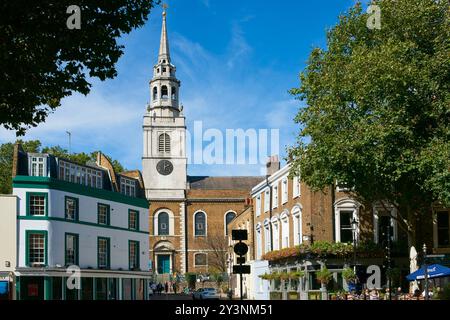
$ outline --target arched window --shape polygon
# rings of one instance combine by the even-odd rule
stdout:
[[[168,99],[168,90],[167,85],[166,87],[165,85],[161,87],[161,98],[164,99]]]
[[[170,136],[166,133],[164,133],[159,135],[158,148],[159,152],[166,153],[170,153],[171,144],[170,140]]]
[[[228,235],[228,226],[231,221],[236,217],[236,214],[235,213],[230,211],[231,212],[226,213],[225,218],[225,235]]]
[[[262,255],[262,234],[261,230],[262,228],[261,223],[258,223],[256,226],[256,244],[257,242],[256,249],[256,260],[260,260]]]
[[[157,87],[154,87],[153,90],[153,99],[154,101],[157,100]]]
[[[270,221],[271,220],[268,219],[264,220],[264,253],[266,253],[272,251],[271,234]]]
[[[279,243],[280,235],[280,231],[279,218],[277,217],[273,217],[271,221],[272,229],[272,242],[273,250],[279,250],[280,248],[280,241]]]
[[[201,266],[207,266],[207,254],[205,253],[196,253],[195,256],[194,262],[196,267]]]
[[[169,235],[169,214],[165,212],[163,212],[158,215],[158,235]]]
[[[281,235],[282,233],[281,246],[282,248],[286,248],[289,247],[289,235],[290,223],[288,213],[283,213],[281,216]]]
[[[171,98],[172,100],[176,100],[176,89],[177,88],[173,87],[171,89]]]
[[[194,216],[194,232],[195,236],[206,236],[206,214],[203,212],[197,212]]]

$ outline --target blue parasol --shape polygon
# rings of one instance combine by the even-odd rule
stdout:
[[[448,268],[438,264],[427,265],[428,280],[429,279],[445,277],[449,277],[450,275],[450,268]],[[425,277],[425,268],[423,267],[418,270],[410,274],[406,277],[408,281],[423,280]]]

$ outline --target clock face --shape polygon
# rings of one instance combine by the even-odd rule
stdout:
[[[173,169],[173,164],[168,160],[162,160],[158,162],[156,167],[158,172],[162,175],[168,175],[172,173]]]

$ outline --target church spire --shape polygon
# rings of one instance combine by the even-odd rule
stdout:
[[[153,68],[153,79],[150,81],[151,101],[150,109],[154,110],[157,109],[162,112],[161,110],[165,110],[164,113],[165,116],[178,116],[180,112],[179,95],[180,82],[176,77],[176,67],[171,63],[169,49],[166,25],[166,11],[167,5],[164,4],[162,16],[163,18],[162,25],[161,38],[157,64]]]
[[[163,10],[162,17],[163,15],[162,27],[160,45],[159,53],[158,58],[160,64],[163,60],[167,60],[167,63],[170,63],[170,55],[168,39],[167,33],[166,22],[166,8],[169,7],[165,4],[163,4]]]

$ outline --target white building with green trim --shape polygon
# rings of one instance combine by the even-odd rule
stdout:
[[[145,199],[143,181],[139,171],[135,171],[117,174],[107,158],[99,153],[96,163],[81,165],[46,154],[32,154],[23,152],[18,145],[14,154],[13,195],[17,197],[17,212],[7,213],[16,215],[17,234],[15,239],[3,239],[0,234],[0,241],[16,246],[15,268],[11,277],[14,281],[15,299],[60,300],[143,300],[148,298],[147,289],[151,274],[149,270],[148,203]],[[80,280],[76,279],[77,275],[67,269],[71,266],[76,266]]]

